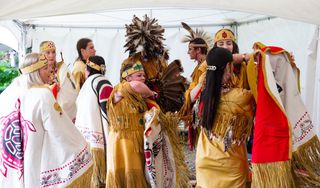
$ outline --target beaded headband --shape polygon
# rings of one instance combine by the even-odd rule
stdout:
[[[235,37],[232,31],[228,29],[223,29],[219,30],[215,35],[214,42],[215,43],[222,40],[233,40],[231,41],[235,42]]]
[[[190,43],[189,46],[192,47],[203,47],[208,48],[208,45],[206,44],[198,44]]]
[[[37,62],[30,65],[26,67],[20,69],[21,73],[23,74],[27,74],[35,71],[40,69],[48,64],[47,60],[43,54],[41,55],[40,55]]]
[[[106,66],[104,64],[98,65],[91,61],[89,61],[89,58],[86,63],[86,65],[94,69],[103,73],[105,72],[106,68]]]
[[[56,50],[56,48],[54,42],[50,41],[47,41],[43,43],[40,47],[40,52],[45,52],[49,50]]]
[[[121,77],[122,75],[122,78],[128,77],[127,76],[132,74],[136,72],[143,71],[144,71],[143,67],[140,61],[138,60],[132,67],[123,71]]]

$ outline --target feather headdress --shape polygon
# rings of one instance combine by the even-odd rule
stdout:
[[[124,46],[127,52],[128,50],[130,55],[141,52],[145,58],[150,59],[161,56],[165,53],[164,47],[162,41],[165,40],[163,36],[164,30],[162,26],[157,23],[158,20],[154,18],[152,19],[145,15],[143,20],[139,19],[135,14],[130,25],[125,24],[126,30],[126,43]]]
[[[196,29],[195,31],[187,24],[183,22],[181,22],[182,25],[184,29],[186,29],[189,33],[189,35],[185,35],[185,36],[182,40],[183,43],[189,42],[197,38],[199,38],[203,39],[206,43],[207,46],[205,47],[209,48],[213,43],[213,41],[209,34],[203,30],[201,30],[197,28]]]

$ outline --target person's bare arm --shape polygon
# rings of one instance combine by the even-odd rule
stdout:
[[[250,54],[243,53],[245,54],[233,54],[233,62],[236,64],[241,64],[243,62],[249,62],[247,61],[251,58],[249,57],[253,54],[248,53]]]
[[[147,87],[147,85],[139,81],[132,81],[130,82],[129,82],[131,87],[132,87],[134,91],[140,94],[145,98],[152,96],[154,96],[154,92]]]

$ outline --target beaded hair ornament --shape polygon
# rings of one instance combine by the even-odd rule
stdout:
[[[104,73],[106,70],[106,66],[103,64],[100,65],[96,64],[88,59],[86,63],[86,65],[102,73]]]

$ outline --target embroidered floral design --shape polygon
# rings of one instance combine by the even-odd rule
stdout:
[[[74,163],[70,165],[69,169],[70,171],[68,175],[68,179],[71,179],[76,173],[80,171],[80,170],[83,166],[83,164],[85,164],[89,162],[91,157],[90,156],[90,155],[88,151],[87,150],[84,154],[76,158],[76,160],[74,160]]]
[[[47,176],[42,176],[41,179],[41,185],[48,184],[55,184],[53,183],[61,181],[61,179],[58,174],[59,173],[52,173],[54,174],[50,174]]]
[[[87,129],[89,128],[81,127],[77,126],[77,127],[80,131],[88,143],[89,142],[91,144],[97,144],[103,146],[104,144],[104,139],[103,134],[102,132],[98,132]]]
[[[91,160],[91,156],[88,150],[88,147],[85,147],[73,160],[67,163],[60,167],[42,172],[41,171],[40,183],[41,187],[43,187],[56,186],[54,185],[65,183],[74,178],[76,178],[76,176],[79,172],[79,171],[85,167],[89,164]]]

